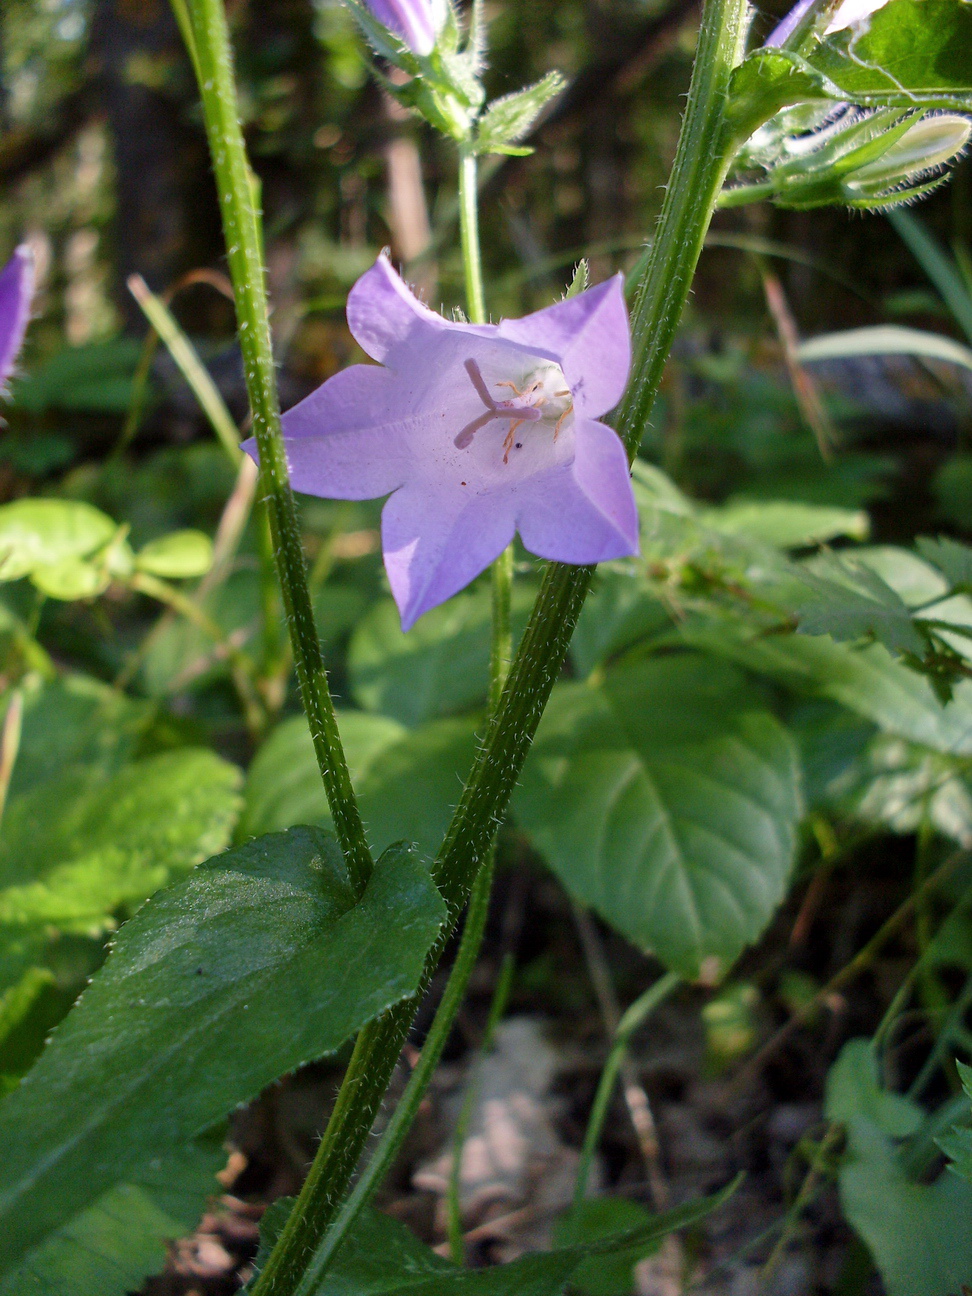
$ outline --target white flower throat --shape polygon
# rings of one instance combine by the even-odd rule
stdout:
[[[573,410],[573,398],[561,368],[553,362],[547,362],[530,373],[519,385],[511,381],[500,381],[494,385],[512,391],[512,397],[497,400],[489,391],[477,362],[470,357],[463,363],[469,377],[486,410],[465,426],[453,440],[457,448],[464,449],[470,445],[476,433],[494,419],[507,419],[511,422],[504,443],[503,463],[508,464],[510,451],[522,446],[515,440],[516,433],[521,424],[541,422],[554,427],[554,441],[558,437],[563,424]]]

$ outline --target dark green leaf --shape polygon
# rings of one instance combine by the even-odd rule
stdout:
[[[737,1188],[738,1179],[716,1194],[649,1218],[637,1227],[611,1232],[548,1252],[528,1255],[507,1265],[477,1270],[460,1269],[444,1260],[419,1241],[402,1223],[371,1210],[363,1213],[328,1274],[308,1289],[307,1296],[560,1296],[566,1281],[589,1259],[629,1253],[636,1249],[643,1251],[673,1231],[691,1225],[720,1207]],[[282,1226],[287,1214],[282,1209],[271,1216],[269,1232]]]
[[[972,591],[972,548],[944,536],[935,539],[920,536],[915,543],[921,556],[936,567],[943,574],[950,590],[968,593]]]
[[[123,1296],[141,1287],[146,1276],[162,1269],[167,1243],[194,1228],[209,1197],[220,1189],[214,1175],[226,1161],[218,1140],[209,1139],[148,1163],[136,1177],[112,1187],[38,1246],[0,1284],[0,1296]]]
[[[410,732],[386,717],[357,712],[339,712],[338,719],[369,839],[378,850],[399,839],[415,843],[423,854],[433,856],[446,829],[473,757],[476,724],[475,718],[435,721]],[[262,832],[303,822],[327,825],[331,820],[306,722],[301,718],[281,724],[255,758],[247,780],[243,832]]]
[[[641,1204],[622,1197],[598,1197],[581,1202],[557,1222],[554,1229],[554,1243],[560,1247],[579,1244],[639,1228],[651,1221],[650,1212]],[[587,1296],[630,1296],[635,1284],[633,1270],[636,1264],[659,1248],[659,1240],[653,1240],[627,1252],[621,1251],[611,1256],[598,1256],[581,1264],[571,1276],[571,1286],[577,1288]]]
[[[794,601],[801,632],[810,635],[828,634],[836,640],[853,640],[872,637],[893,652],[909,652],[922,655],[925,644],[915,627],[910,609],[897,592],[870,566],[833,553],[824,553],[803,567],[799,579],[807,587],[804,595],[797,594]]]
[[[555,690],[514,800],[515,813],[569,890],[637,944],[687,976],[697,975],[704,959],[716,959],[723,969],[762,931],[783,896],[792,865],[801,803],[797,754],[791,738],[738,673],[692,653],[653,659],[611,672],[601,686],[559,685]]]
[[[367,710],[379,712],[409,725],[466,710],[485,699],[488,677],[491,607],[489,590],[484,588],[457,596],[425,615],[407,635],[402,632],[397,609],[391,599],[378,604],[363,618],[352,638],[349,651],[349,669],[354,699]],[[531,591],[517,587],[514,600],[514,634],[522,629],[534,597]]]
[[[154,1157],[170,1153],[280,1075],[337,1048],[368,1020],[415,990],[425,956],[444,918],[444,908],[425,867],[401,847],[386,852],[357,904],[336,841],[318,829],[297,829],[253,841],[199,866],[188,878],[151,898],[121,930],[107,962],[21,1085],[0,1104],[0,1227],[5,1243],[0,1264],[6,1270],[113,1185],[127,1181]]]
[[[925,1113],[914,1103],[879,1087],[877,1060],[869,1041],[853,1040],[846,1044],[827,1080],[826,1115],[847,1125],[848,1153],[839,1172],[840,1195],[845,1216],[870,1248],[889,1296],[956,1296],[972,1274],[972,1184],[944,1171],[932,1184],[909,1181],[897,1152],[895,1140],[916,1131]]]
[[[134,374],[142,352],[142,344],[137,338],[119,338],[111,341],[66,348],[55,355],[44,365],[32,369],[28,375],[14,385],[14,399],[17,406],[36,415],[48,409],[79,410],[126,414],[132,401]]]

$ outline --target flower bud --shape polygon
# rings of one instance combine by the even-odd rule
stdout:
[[[388,29],[403,40],[415,55],[426,56],[431,53],[444,20],[443,6],[432,0],[363,0],[372,15]]]
[[[937,170],[953,160],[966,146],[972,133],[972,122],[957,114],[936,114],[919,118],[877,158],[858,167],[845,178],[844,185],[850,191],[859,190],[864,193],[893,189],[911,183],[923,174]]]

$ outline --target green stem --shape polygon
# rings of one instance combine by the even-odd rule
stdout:
[[[267,504],[278,572],[293,648],[298,682],[334,824],[353,886],[360,894],[374,868],[338,731],[309,594],[296,505],[290,486],[281,428],[265,288],[260,227],[239,117],[228,30],[222,0],[190,0],[190,15],[203,112],[214,170],[234,291],[244,369],[260,460],[262,492]]]
[[[634,375],[618,428],[632,455],[641,440],[689,289],[702,244],[731,157],[732,142],[724,120],[729,80],[740,46],[746,0],[705,0],[696,61],[671,182],[636,303],[634,325]],[[512,664],[497,712],[492,716],[435,865],[435,877],[450,910],[446,927],[428,956],[423,986],[427,984],[492,845],[496,825],[505,812],[552,687],[559,675],[594,569],[548,562],[535,607]],[[338,1098],[311,1172],[315,1183],[307,1199],[303,1193],[251,1296],[294,1296],[302,1271],[337,1212],[382,1101],[414,1014],[415,999],[394,1007],[360,1032]],[[468,196],[473,169],[463,158],[459,176]]]
[[[457,1013],[464,999],[469,979],[478,955],[488,913],[493,870],[491,857],[477,877],[471,896],[459,949],[443,995],[416,1066],[373,1155],[324,1237],[295,1292],[295,1296],[310,1296],[352,1228],[361,1211],[370,1201],[394,1162],[417,1114],[447,1042]]]
[[[462,246],[468,316],[472,323],[484,323],[486,319],[478,223],[477,156],[467,147],[461,147],[459,161],[459,193],[460,233]]]
[[[680,983],[681,979],[677,973],[668,972],[653,983],[624,1013],[617,1027],[600,1079],[585,1134],[574,1187],[573,1203],[575,1208],[584,1200],[594,1155],[600,1139],[613,1091],[631,1036],[642,1023]]]

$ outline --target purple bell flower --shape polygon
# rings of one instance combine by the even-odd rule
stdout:
[[[363,0],[367,7],[378,20],[391,31],[400,36],[416,55],[425,56],[432,52],[435,44],[438,26],[432,0]]]
[[[15,251],[10,260],[0,273],[0,386],[4,385],[9,378],[21,346],[29,319],[34,286],[34,264],[33,255],[28,245],[21,245]]]
[[[406,630],[426,611],[451,597],[484,570],[519,532],[525,548],[542,557],[581,565],[629,556],[638,551],[638,520],[625,449],[616,432],[597,419],[621,400],[630,368],[630,334],[620,275],[581,294],[523,318],[490,326],[449,322],[416,299],[383,256],[358,280],[348,299],[347,316],[352,335],[378,365],[355,365],[337,374],[283,416],[284,435],[292,484],[297,491],[332,498],[357,500],[390,495],[382,514],[382,542],[388,578]],[[243,447],[255,457],[253,440]]]

